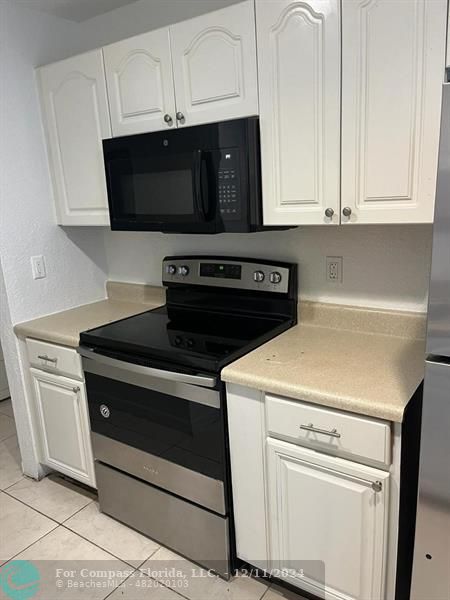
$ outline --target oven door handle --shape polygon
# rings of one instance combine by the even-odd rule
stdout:
[[[217,378],[213,376],[201,375],[194,375],[182,373],[138,365],[99,354],[93,351],[83,347],[79,347],[78,352],[82,357],[93,360],[99,363],[119,368],[125,371],[150,376],[161,379],[196,385],[209,388],[214,388],[217,383]]]

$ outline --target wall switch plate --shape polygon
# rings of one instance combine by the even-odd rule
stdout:
[[[335,283],[343,283],[343,257],[331,256],[326,256],[326,278],[328,282]]]
[[[41,255],[31,257],[31,261],[32,269],[33,279],[41,279],[46,277],[46,270],[44,257]]]

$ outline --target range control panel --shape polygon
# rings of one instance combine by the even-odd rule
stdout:
[[[240,185],[239,168],[239,152],[237,148],[230,148],[221,150],[218,174],[218,194],[220,213],[222,218],[228,220],[239,220],[241,216]]]
[[[289,283],[290,271],[288,266],[281,266],[277,264],[265,263],[256,261],[236,260],[223,258],[195,257],[172,257],[164,260],[162,277],[163,283],[180,283],[192,285],[213,286],[267,292],[287,293],[289,289]]]

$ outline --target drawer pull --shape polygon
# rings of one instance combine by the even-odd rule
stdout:
[[[333,428],[331,431],[322,429],[315,427],[311,422],[307,425],[301,424],[299,427],[304,430],[317,433],[334,437],[339,438],[341,437],[341,434],[337,432],[336,428]]]
[[[376,481],[372,483],[372,489],[376,492],[380,492],[382,489],[382,482],[380,481]]]
[[[38,355],[38,358],[47,362],[50,362],[56,364],[57,362],[57,358],[51,358],[47,356],[49,355]]]
[[[72,388],[72,391],[76,394],[78,394],[80,391],[80,387],[78,386],[76,386]]]

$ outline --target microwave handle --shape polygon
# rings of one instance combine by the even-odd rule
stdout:
[[[198,211],[205,222],[208,218],[209,208],[208,204],[205,208],[204,196],[203,198],[202,171],[202,164],[204,157],[204,152],[200,149],[196,151],[194,161],[194,187],[195,203]]]

